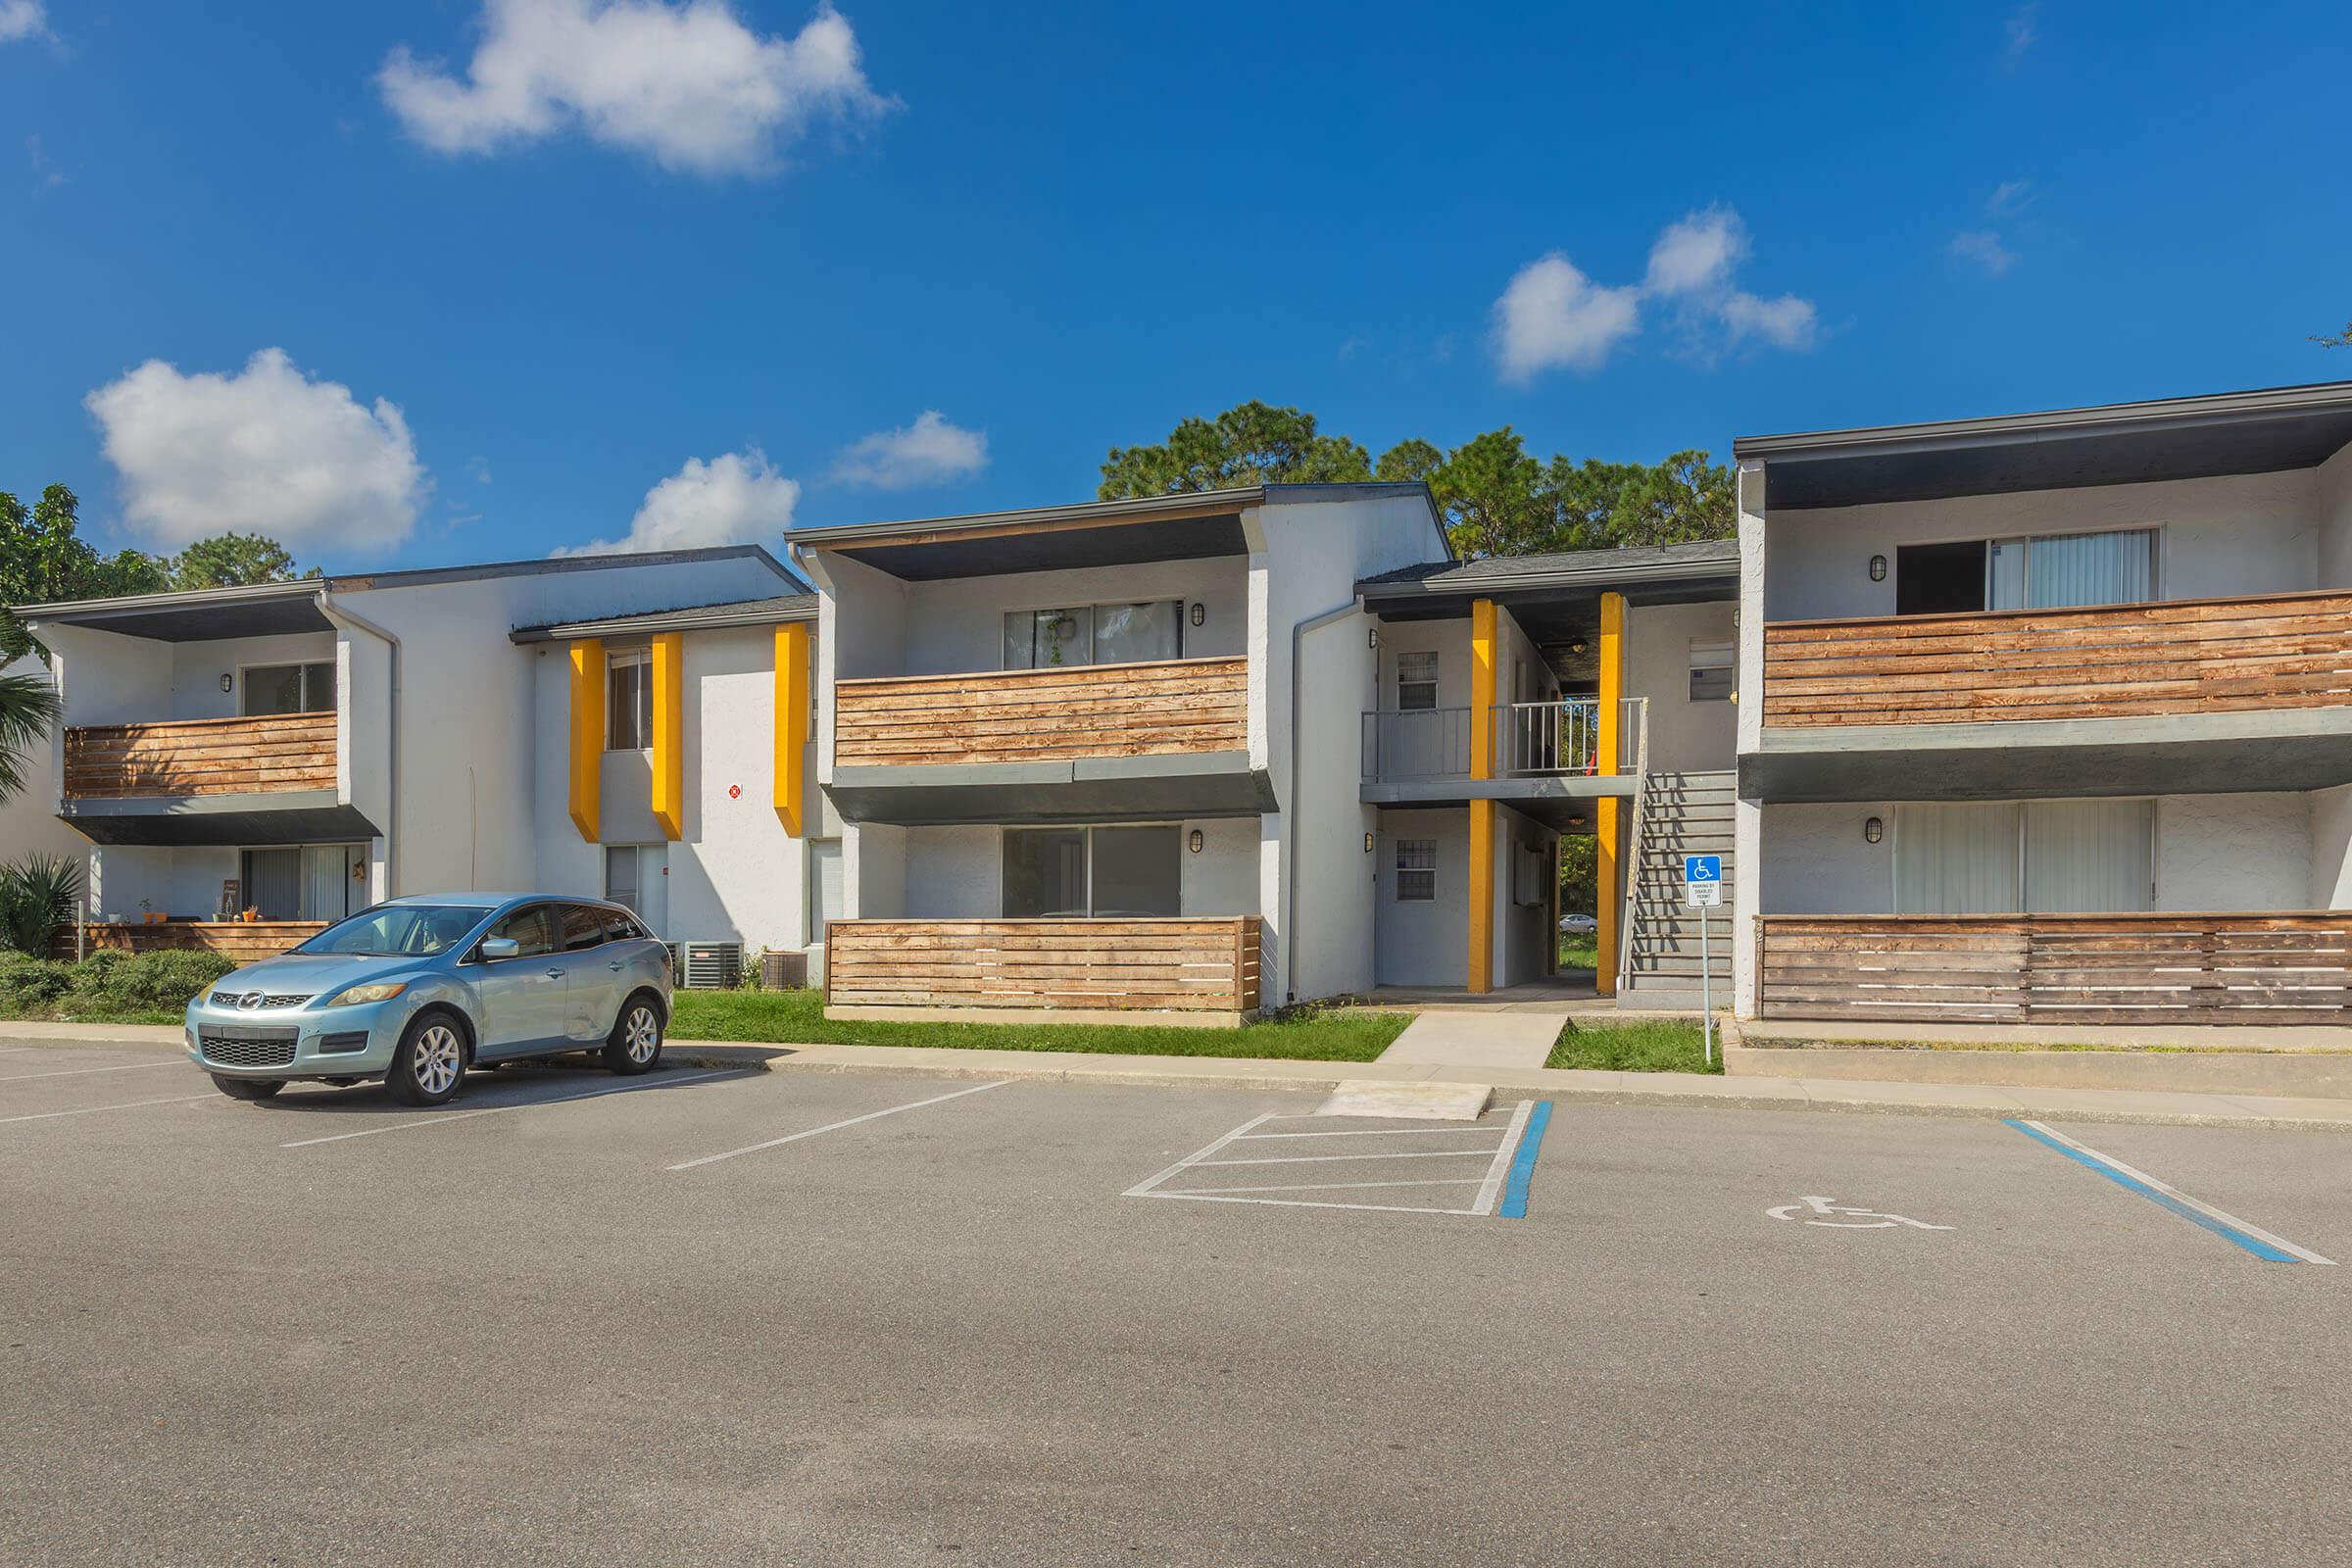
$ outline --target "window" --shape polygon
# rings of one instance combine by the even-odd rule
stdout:
[[[1182,658],[1182,601],[1156,601],[1009,612],[1004,615],[1003,668],[1012,669],[1126,663]]]
[[[1707,642],[1692,640],[1689,647],[1689,699],[1693,702],[1710,701],[1729,701],[1734,694],[1735,680],[1734,645],[1729,641]]]
[[[2156,529],[2136,529],[2075,534],[2055,534],[1899,547],[1896,552],[1896,613],[1907,614],[2071,608],[2150,602],[2155,598]]]
[[[1182,829],[1171,825],[1008,829],[1004,834],[1003,912],[1006,918],[1057,917],[1090,918],[1176,916],[1181,912]]]
[[[1436,652],[1400,653],[1396,657],[1397,708],[1400,711],[1431,710],[1437,707],[1439,668]]]
[[[1399,902],[1430,902],[1436,899],[1437,841],[1433,839],[1398,839],[1396,845],[1396,899]]]
[[[646,939],[650,934],[631,915],[615,910],[607,909],[602,911],[606,941],[625,941]]]
[[[659,931],[665,922],[665,896],[666,845],[612,845],[606,847],[604,896],[609,902],[624,906],[652,929]]]
[[[474,906],[387,905],[368,910],[335,924],[293,950],[300,953],[350,956],[427,956],[445,951],[466,936],[482,920],[484,908]]]
[[[493,925],[488,935],[513,939],[519,945],[516,956],[525,958],[547,956],[557,951],[557,933],[551,906],[534,905],[513,912]]]
[[[562,948],[567,952],[582,951],[599,947],[607,940],[605,932],[605,911],[593,906],[579,905],[564,905],[560,909]]]
[[[2155,804],[2147,799],[1911,804],[1897,808],[1895,830],[1895,909],[1906,914],[2088,913],[2143,911],[2153,907]]]
[[[615,652],[608,656],[608,684],[609,694],[607,751],[649,750],[653,734],[653,689],[650,653],[644,650]]]
[[[223,909],[223,917],[232,918],[245,907],[257,908],[267,920],[338,921],[368,904],[366,848],[360,845],[313,845],[309,846],[245,850],[239,856],[239,885],[234,907]]]
[[[844,917],[843,843],[840,839],[809,840],[807,872],[808,880],[808,938],[811,943],[822,943],[829,923]]]
[[[335,710],[337,705],[334,662],[321,662],[247,667],[243,673],[243,716],[267,716]]]

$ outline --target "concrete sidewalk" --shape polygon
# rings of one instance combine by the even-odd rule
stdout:
[[[1544,1067],[1561,1031],[1563,1018],[1554,1012],[1432,1010],[1419,1013],[1378,1058],[1379,1065],[1417,1064],[1449,1067],[1523,1069]]]
[[[1951,1117],[2035,1117],[2093,1123],[2133,1123],[2352,1132],[2352,1101],[2101,1089],[1875,1082],[1788,1077],[1723,1078],[1693,1074],[1460,1066],[1394,1061],[1348,1062],[922,1048],[752,1044],[672,1040],[664,1057],[676,1065],[737,1066],[779,1072],[873,1072],[945,1079],[998,1079],[1329,1094],[1353,1082],[1420,1082],[1488,1085],[1496,1093],[1603,1103],[1837,1111]],[[0,1047],[46,1044],[153,1050],[180,1045],[178,1027],[0,1021]]]

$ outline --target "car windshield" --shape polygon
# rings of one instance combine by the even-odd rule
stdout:
[[[372,908],[336,923],[294,949],[296,953],[349,956],[432,956],[457,947],[490,912],[477,906],[390,905]]]

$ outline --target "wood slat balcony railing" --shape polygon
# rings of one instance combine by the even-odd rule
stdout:
[[[337,714],[327,712],[69,727],[64,732],[64,794],[70,799],[117,799],[328,790],[336,788]]]
[[[835,760],[838,765],[866,766],[1032,761],[1238,751],[1248,747],[1248,660],[1235,658],[838,681],[835,690]]]
[[[2352,593],[2328,592],[2153,603],[2102,608],[1780,622],[1765,626],[1763,724],[1778,728],[2058,719],[2352,706]]]
[[[79,954],[113,950],[134,953],[165,951],[199,951],[215,953],[242,965],[285,952],[322,930],[325,922],[286,921],[231,922],[176,921],[146,923],[86,922],[81,928]],[[67,960],[77,956],[74,926],[67,923],[51,937],[51,956]]]
[[[1252,917],[1088,919],[852,920],[831,922],[826,937],[825,986],[828,1005],[849,1005],[1154,1011],[1247,1015],[1259,1006],[1260,920]]]
[[[1763,1017],[2034,1024],[2214,1025],[2352,1023],[2352,911],[2300,913],[2056,914],[2026,916],[1761,916],[1758,920],[1759,1012]]]

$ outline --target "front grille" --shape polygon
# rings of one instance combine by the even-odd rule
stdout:
[[[223,1065],[245,1067],[270,1067],[290,1065],[294,1059],[299,1033],[296,1029],[226,1028],[208,1026],[200,1030],[201,1053],[207,1060]]]
[[[215,1004],[225,1007],[255,1006],[260,1007],[288,1007],[301,1005],[313,1000],[311,994],[281,994],[214,992],[212,999]]]

